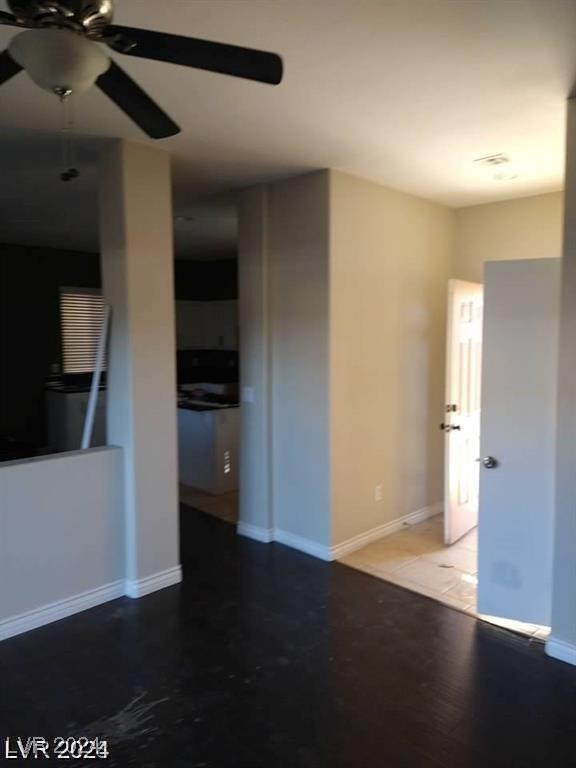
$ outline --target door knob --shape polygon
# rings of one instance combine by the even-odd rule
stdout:
[[[461,429],[460,425],[453,425],[442,423],[439,426],[440,429],[447,432],[457,430],[457,431],[461,430]]]
[[[482,459],[482,463],[484,467],[488,469],[497,467],[498,463],[497,459],[491,456],[487,456]]]

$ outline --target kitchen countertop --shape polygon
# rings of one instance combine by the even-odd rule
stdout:
[[[178,409],[202,412],[209,411],[225,410],[239,407],[239,403],[223,403],[201,402],[197,400],[190,402],[183,400],[179,400],[177,405]],[[91,388],[88,386],[82,385],[47,384],[45,390],[62,394],[89,393]],[[99,391],[105,391],[107,386],[103,385],[99,387]]]
[[[91,391],[91,387],[84,385],[75,385],[53,384],[47,384],[45,388],[47,391],[56,392],[63,394],[83,393],[87,393]],[[104,385],[99,386],[99,391],[106,391],[106,386]]]
[[[226,404],[200,403],[196,402],[192,403],[182,402],[178,402],[178,409],[196,411],[202,412],[203,411],[211,411],[228,410],[234,408],[238,408],[240,404]]]

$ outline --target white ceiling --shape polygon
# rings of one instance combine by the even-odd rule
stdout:
[[[194,230],[199,227],[197,199],[260,181],[319,168],[333,167],[455,207],[557,190],[562,187],[565,100],[576,76],[576,0],[170,0],[117,0],[116,22],[262,48],[281,53],[285,63],[285,81],[273,87],[170,65],[118,56],[124,66],[184,129],[180,135],[160,143],[174,155],[176,213],[197,220],[177,223],[177,238],[184,252],[204,241],[202,248],[228,249],[234,228],[230,197],[219,206],[210,202],[213,226],[206,225],[194,246]],[[76,131],[86,137],[76,145],[85,177],[68,185],[58,182],[58,131],[61,119],[58,101],[21,75],[0,89],[0,158],[4,183],[0,198],[0,224],[13,221],[14,199],[32,228],[57,228],[61,218],[80,240],[93,219],[95,154],[103,139],[116,136],[148,141],[119,110],[95,89],[76,99]],[[510,157],[517,179],[495,182],[492,172],[474,163],[475,158],[502,152]],[[4,48],[15,31],[0,27],[0,45]]]

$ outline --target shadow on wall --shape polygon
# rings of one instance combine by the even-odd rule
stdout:
[[[52,365],[61,365],[59,287],[69,285],[94,288],[100,287],[99,255],[11,245],[0,245],[0,439],[16,441],[27,446],[28,455],[42,449],[46,442],[45,386]]]

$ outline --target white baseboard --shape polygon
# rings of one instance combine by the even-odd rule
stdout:
[[[332,559],[338,559],[379,539],[396,533],[408,526],[420,523],[432,517],[442,513],[444,506],[442,501],[420,509],[371,529],[331,547]]]
[[[330,546],[320,544],[310,539],[279,529],[274,529],[274,541],[326,561],[330,561],[334,559]]]
[[[138,580],[126,580],[125,585],[124,594],[129,597],[134,598],[139,598],[151,593],[182,582],[182,573],[181,566],[177,566]]]
[[[257,541],[263,543],[269,543],[274,541],[274,533],[273,529],[268,529],[248,523],[243,522],[239,522],[237,528],[237,533],[243,536]]]
[[[545,646],[546,654],[551,657],[576,666],[576,646],[550,636],[547,640]]]
[[[279,529],[267,529],[247,523],[239,522],[237,529],[239,534],[263,543],[269,543],[274,541],[326,561],[336,560],[353,551],[361,548],[374,541],[397,532],[410,525],[415,525],[443,512],[443,502],[438,502],[371,529],[334,546],[323,545],[310,539]]]
[[[124,581],[118,581],[113,583],[85,592],[63,600],[51,603],[0,622],[0,641],[40,627],[120,597],[124,596]]]
[[[134,582],[121,580],[71,597],[63,600],[54,602],[15,616],[0,622],[0,641],[43,626],[126,595],[134,598],[141,597],[150,593],[178,583],[182,581],[181,567],[179,566]]]

